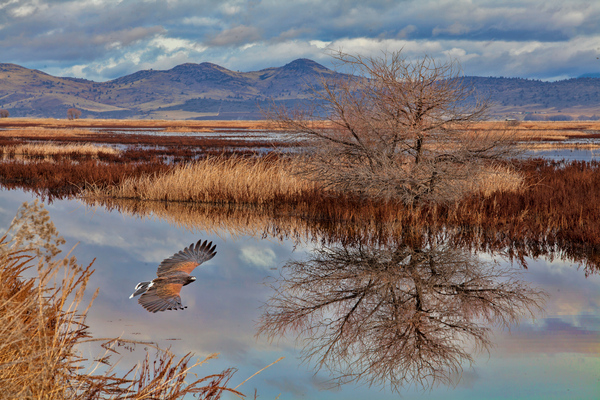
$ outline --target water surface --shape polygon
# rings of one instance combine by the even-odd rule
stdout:
[[[220,224],[206,219],[176,221],[157,214],[141,217],[100,207],[90,207],[77,200],[60,200],[46,205],[57,228],[67,241],[65,251],[77,244],[73,252],[84,266],[94,260],[95,271],[89,286],[101,288],[87,319],[94,337],[118,337],[155,342],[181,356],[190,351],[201,357],[213,353],[220,353],[219,357],[198,369],[197,373],[207,375],[233,366],[238,369],[232,382],[233,386],[280,357],[286,358],[254,377],[241,388],[251,398],[256,387],[260,398],[301,399],[396,399],[401,397],[384,382],[369,387],[369,378],[328,390],[328,380],[337,376],[324,368],[315,374],[315,364],[302,358],[301,346],[311,337],[299,337],[304,341],[298,344],[294,333],[271,342],[264,336],[255,336],[266,304],[276,294],[266,283],[289,276],[290,270],[282,267],[290,262],[314,259],[315,250],[345,250],[341,243],[324,243],[314,239],[315,233],[291,238],[272,229],[265,233],[260,221],[224,221]],[[408,383],[399,390],[404,399],[485,399],[508,398],[533,399],[598,398],[600,383],[600,279],[596,273],[586,277],[583,269],[567,260],[528,259],[528,268],[511,264],[497,255],[480,254],[476,257],[484,263],[498,261],[500,268],[512,268],[532,289],[544,292],[547,296],[543,309],[534,312],[535,318],[524,316],[518,324],[511,324],[510,330],[493,327],[489,338],[493,345],[488,351],[476,353],[469,342],[458,344],[474,357],[473,364],[463,363],[463,373],[453,376],[454,384],[425,387]],[[197,281],[183,288],[180,295],[187,310],[150,314],[128,297],[138,281],[154,278],[159,262],[199,239],[212,240],[217,246],[217,255],[194,271]],[[19,191],[1,191],[0,196],[0,228],[8,227],[20,204],[34,199],[33,195]],[[367,247],[365,251],[378,260],[392,257],[388,253]],[[341,291],[351,277],[347,277],[330,287]],[[123,351],[124,359],[139,357],[139,349],[133,352]],[[441,263],[453,250],[436,252]],[[334,318],[330,313],[323,318]]]

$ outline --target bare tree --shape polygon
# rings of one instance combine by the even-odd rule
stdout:
[[[477,97],[472,89],[464,85],[456,63],[439,63],[427,56],[410,63],[398,52],[386,53],[380,58],[346,54],[340,51],[333,55],[346,70],[351,70],[352,74],[342,75],[336,80],[324,80],[321,88],[314,88],[315,106],[312,110],[297,110],[275,109],[271,115],[283,129],[296,134],[314,145],[303,162],[305,175],[320,182],[331,189],[386,199],[399,198],[408,203],[423,201],[441,202],[455,199],[464,194],[468,182],[485,162],[496,161],[510,154],[515,148],[509,134],[485,134],[471,129],[471,123],[484,117],[489,107],[488,102]]]
[[[9,111],[5,109],[0,109],[0,118],[8,118],[10,114],[9,115]]]
[[[81,115],[82,114],[81,111],[75,108],[69,108],[67,111],[67,118],[70,120],[78,119]]]
[[[524,314],[533,314],[543,301],[543,294],[517,279],[514,271],[483,262],[470,253],[451,246],[433,243],[423,247],[404,244],[388,249],[366,248],[362,246],[321,248],[307,261],[290,262],[284,267],[283,276],[273,287],[275,293],[265,306],[259,332],[272,340],[287,333],[297,335],[298,342],[303,344],[303,358],[315,361],[317,370],[324,368],[332,374],[333,383],[340,384],[354,381],[389,387],[395,391],[412,384],[425,389],[436,383],[449,383],[453,374],[460,373],[463,363],[474,361],[469,346],[477,350],[488,350],[490,325],[506,327],[515,322]]]

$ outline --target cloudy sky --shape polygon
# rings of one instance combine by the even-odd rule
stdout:
[[[350,53],[371,54],[402,49],[408,58],[428,55],[441,60],[452,59],[460,61],[465,75],[522,77],[549,80],[563,79],[600,71],[600,1],[594,0],[268,0],[0,0],[0,63],[14,63],[61,76],[71,76],[103,81],[144,69],[168,69],[185,62],[212,62],[233,70],[248,71],[283,65],[297,58],[310,58],[328,67],[332,66],[327,49],[342,50]]]

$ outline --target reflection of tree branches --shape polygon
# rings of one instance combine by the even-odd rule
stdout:
[[[288,262],[273,296],[266,305],[259,332],[272,339],[287,333],[296,333],[304,345],[303,357],[317,362],[317,369],[325,368],[331,372],[335,383],[358,381],[384,386],[389,385],[394,392],[409,384],[426,388],[437,382],[449,383],[451,374],[461,371],[463,362],[473,362],[472,352],[488,349],[491,344],[489,339],[490,325],[506,327],[515,322],[524,314],[531,314],[540,307],[543,295],[517,279],[514,272],[480,260],[470,253],[443,245],[420,247],[402,245],[389,249],[366,248],[360,245],[353,247],[344,246],[318,249],[308,261]]]

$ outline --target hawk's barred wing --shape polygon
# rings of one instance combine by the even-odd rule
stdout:
[[[183,285],[179,283],[170,283],[158,281],[156,283],[151,285],[145,293],[141,295],[138,301],[145,309],[151,312],[157,312],[159,311],[184,309],[181,303],[181,299],[179,293]]]
[[[168,258],[162,261],[157,270],[157,274],[159,277],[172,275],[181,273],[183,272],[189,275],[197,266],[204,262],[213,258],[216,253],[216,245],[214,245],[210,242],[200,240],[194,246],[193,242],[190,246]]]

